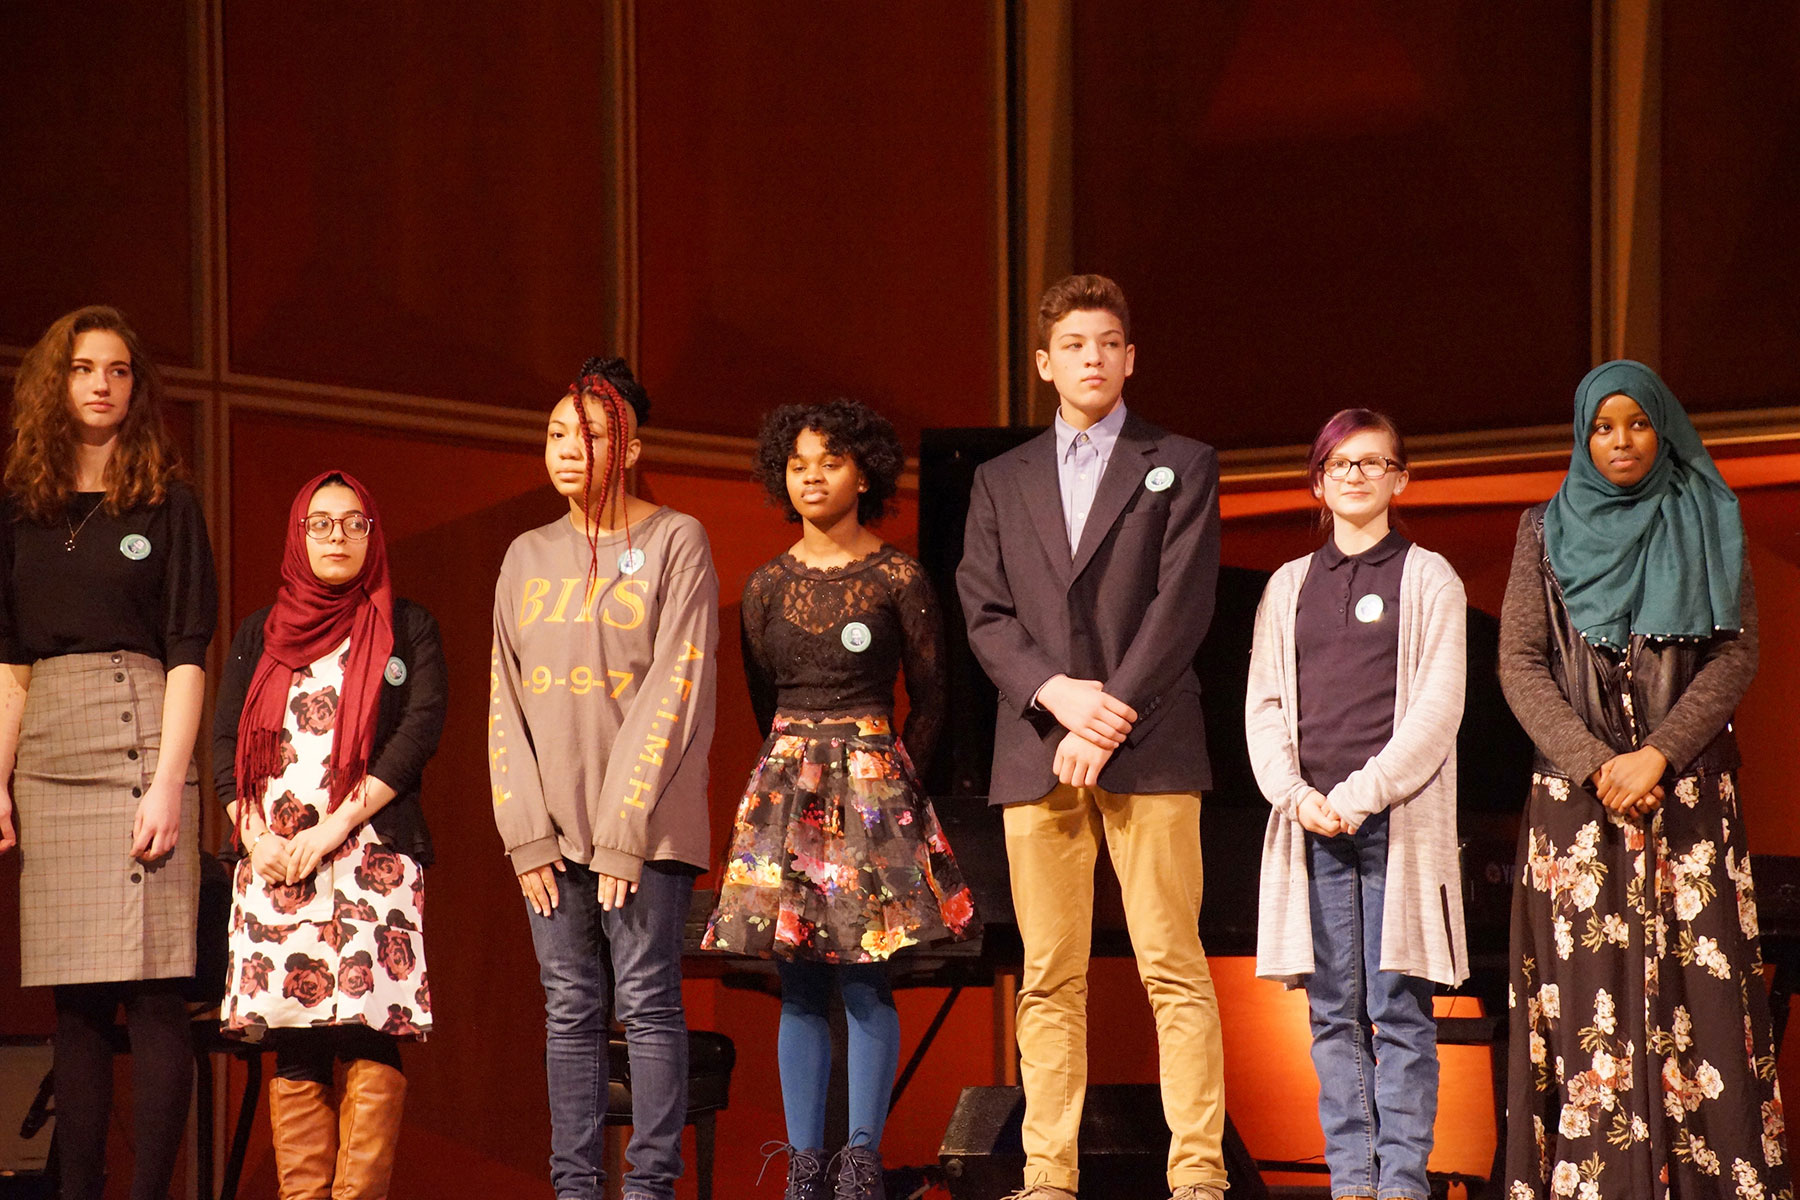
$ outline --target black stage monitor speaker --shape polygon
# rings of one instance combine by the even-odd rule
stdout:
[[[0,1200],[50,1197],[50,1181],[46,1178],[54,1121],[48,1110],[48,1084],[51,1065],[51,1046],[42,1040],[8,1039],[0,1042]]]
[[[1084,1200],[1138,1200],[1167,1194],[1166,1168],[1169,1140],[1157,1086],[1153,1084],[1091,1085],[1087,1092],[1080,1132],[1080,1193]],[[1024,1107],[1022,1090],[1015,1087],[965,1087],[944,1135],[939,1157],[953,1200],[997,1200],[1021,1188],[1024,1165],[1020,1128]],[[1266,1200],[1267,1192],[1253,1162],[1228,1119],[1224,1138],[1230,1200]]]

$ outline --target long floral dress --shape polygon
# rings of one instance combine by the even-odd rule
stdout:
[[[227,995],[222,1007],[224,1033],[258,1041],[269,1029],[362,1025],[393,1036],[423,1040],[431,1028],[431,1009],[422,936],[424,896],[422,869],[413,858],[385,846],[365,821],[311,875],[295,884],[270,885],[255,874],[246,855],[235,873]],[[318,824],[326,813],[328,767],[348,651],[348,642],[295,675],[281,737],[284,770],[269,782],[264,805],[270,831],[286,837]]]
[[[1645,822],[1619,818],[1560,775],[1536,774],[1527,812],[1524,877],[1515,896],[1513,1018],[1509,1107],[1531,1113],[1534,1144],[1508,1146],[1509,1199],[1728,1196],[1772,1200],[1792,1197],[1748,853],[1741,825],[1734,774],[1681,776],[1661,807]]]

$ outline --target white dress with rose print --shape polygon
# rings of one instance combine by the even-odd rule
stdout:
[[[322,861],[313,875],[293,885],[269,885],[255,874],[246,855],[235,873],[227,994],[222,1006],[224,1032],[255,1042],[269,1029],[361,1025],[392,1035],[422,1040],[431,1028],[431,1010],[422,938],[423,876],[417,861],[384,845],[366,821]],[[270,781],[265,797],[265,816],[272,833],[288,837],[323,820],[328,802],[326,779],[348,648],[346,643],[295,675],[281,737],[284,770]]]

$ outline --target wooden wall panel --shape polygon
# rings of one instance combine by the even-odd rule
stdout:
[[[1702,410],[1800,404],[1800,293],[1795,286],[1800,277],[1800,10],[1790,5],[1665,5],[1663,11],[1662,366],[1683,404]]]
[[[1258,0],[1179,6],[1130,1],[1074,8],[1074,239],[1076,268],[1114,275],[1131,297],[1138,359],[1127,400],[1153,419],[1227,447],[1303,442],[1337,408],[1359,404],[1391,412],[1410,433],[1560,422],[1589,356],[1589,13],[1586,5],[1385,4]]]
[[[1328,411],[1353,402],[1388,408],[1416,433],[1561,422],[1588,355],[1589,15],[1586,5],[1250,1],[1184,7],[1075,5],[1075,242],[1079,267],[1117,274],[1135,300],[1140,372],[1129,396],[1149,416],[1231,447],[1303,440]],[[928,3],[817,16],[771,1],[636,6],[641,355],[661,427],[747,435],[770,405],[843,391],[882,406],[904,430],[994,421],[999,339],[995,4]],[[600,6],[537,0],[502,11],[404,1],[315,19],[263,5],[221,7],[231,372],[267,377],[260,400],[329,383],[543,410],[610,326],[606,93]],[[453,684],[449,727],[425,785],[441,861],[429,878],[438,1036],[407,1054],[413,1084],[399,1176],[404,1194],[510,1193],[541,1185],[548,1135],[536,961],[487,802],[483,735],[492,579],[510,538],[561,513],[534,445],[498,444],[234,408],[229,377],[171,415],[195,449],[229,408],[230,611],[235,620],[272,599],[282,526],[294,487],[329,464],[359,474],[380,496],[399,590],[429,606],[444,628]],[[165,363],[193,362],[201,249],[191,233],[190,69],[181,6],[140,13],[28,0],[0,14],[8,81],[1,127],[0,343],[29,342],[49,319],[111,284]],[[1766,12],[1723,15],[1668,12],[1665,344],[1672,381],[1699,406],[1754,403],[1791,388],[1792,254],[1795,21]],[[737,657],[737,597],[748,574],[795,536],[742,474],[656,463],[642,471],[643,494],[697,515],[711,531],[722,587],[719,710],[710,789],[715,854],[758,746]],[[1234,1113],[1256,1152],[1310,1153],[1304,1016],[1236,960],[1218,961]],[[691,1023],[734,1037],[741,1060],[733,1107],[720,1124],[721,1187],[739,1184],[761,1141],[782,1136],[772,1000],[696,979],[686,989]],[[960,1086],[985,1080],[992,1050],[987,996],[965,996],[886,1139],[892,1162],[928,1162]],[[1800,847],[1800,827],[1775,800],[1793,767],[1781,648],[1765,644],[1765,678],[1741,713],[1754,847],[1778,852]],[[1457,563],[1477,604],[1497,607],[1518,505],[1414,505],[1412,533]],[[1765,487],[1744,498],[1766,614],[1791,616],[1800,594],[1791,487]],[[1116,1037],[1096,1080],[1153,1079],[1151,1016],[1128,962],[1095,965],[1096,1011],[1110,1012]],[[1483,1071],[1465,1057],[1448,1065],[1436,1166],[1486,1167]],[[1317,542],[1306,516],[1227,518],[1226,561],[1269,567]],[[0,1033],[47,1030],[48,996],[16,990],[16,922],[0,922]],[[97,21],[123,31],[110,91],[76,69]],[[908,1053],[942,993],[910,992],[900,1000]],[[917,503],[909,496],[883,532],[914,549]],[[273,1195],[272,1171],[258,1148],[244,1196]],[[17,857],[0,858],[0,910],[13,893]]]
[[[605,293],[603,31],[597,5],[551,0],[503,6],[408,3],[333,8],[330,21],[308,6],[227,5],[224,18],[224,48],[231,365],[238,372],[533,408],[547,404],[602,343],[604,317],[615,300]]]
[[[991,423],[996,414],[997,283],[994,21],[989,4],[931,3],[873,7],[836,6],[827,20],[810,8],[767,0],[639,6],[637,43],[643,372],[658,400],[657,423],[718,433],[754,433],[761,412],[780,403],[849,394],[882,408],[911,440],[922,426]]]
[[[124,309],[160,364],[179,365],[196,362],[196,311],[188,94],[189,78],[187,25],[182,4],[126,6],[90,1],[18,0],[0,7],[0,53],[5,79],[0,85],[0,330],[0,344],[31,346],[54,319],[84,304],[107,303]]]

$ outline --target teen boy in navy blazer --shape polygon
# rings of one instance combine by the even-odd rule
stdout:
[[[1016,1012],[1024,1096],[1025,1187],[1016,1200],[1070,1200],[1078,1187],[1077,1137],[1086,1085],[1086,1002],[1095,859],[1104,840],[1120,881],[1129,931],[1158,1030],[1162,1100],[1172,1135],[1167,1177],[1175,1200],[1220,1200],[1224,1187],[1222,1054],[1216,997],[1197,930],[1202,887],[1199,801],[1211,782],[1193,661],[1213,612],[1219,553],[1218,468],[1213,448],[1160,429],[1126,411],[1121,392],[1135,362],[1125,296],[1110,278],[1080,274],[1051,286],[1040,305],[1037,368],[1061,399],[1053,429],[978,469],[957,582],[974,651],[1001,693],[990,794],[1003,813],[1013,897],[1026,952]]]

